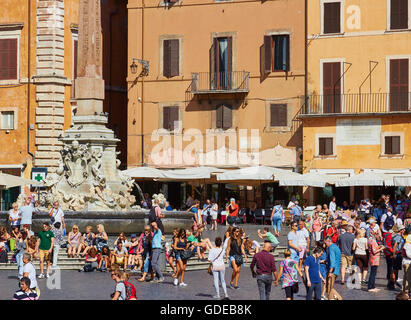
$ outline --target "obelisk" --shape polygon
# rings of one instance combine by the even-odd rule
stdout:
[[[77,78],[74,82],[75,96],[77,103],[77,111],[76,115],[81,116],[100,114],[103,110],[104,90],[104,81],[102,78],[102,46],[101,23],[101,11],[100,0],[80,0],[79,15],[78,44],[77,67]]]
[[[121,161],[117,160],[116,146],[119,141],[112,130],[106,127],[108,121],[107,114],[103,112],[104,88],[104,81],[102,77],[102,45],[101,12],[100,0],[80,0],[79,11],[77,77],[74,81],[76,112],[72,120],[73,126],[67,130],[61,139],[64,143],[60,173],[64,177],[56,187],[66,195],[72,195],[86,203],[87,210],[108,210],[124,206],[129,207],[133,204],[128,201],[130,184],[127,188],[127,180],[118,169]]]

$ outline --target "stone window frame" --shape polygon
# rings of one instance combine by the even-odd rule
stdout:
[[[158,132],[161,136],[161,133],[168,134],[182,134],[184,126],[183,127],[184,111],[184,103],[178,102],[160,102],[158,106],[158,124],[159,132]],[[178,120],[179,127],[171,131],[164,128],[163,127],[163,111],[164,107],[178,107],[179,109],[179,122]]]
[[[17,130],[18,128],[18,107],[1,107],[0,110],[0,130]],[[2,126],[2,122],[3,112],[13,112],[14,116],[14,122],[13,127],[12,129],[8,128],[3,128]]]
[[[13,85],[20,84],[20,80],[24,80],[20,78],[20,47],[21,31],[23,27],[24,23],[18,23],[16,24],[0,24],[0,39],[17,39],[17,79],[14,79],[0,80],[0,85]]]
[[[75,69],[74,62],[74,58],[75,54],[74,53],[74,43],[76,40],[78,44],[78,27],[76,26],[71,26],[72,36],[72,71],[73,79],[72,79],[74,82],[74,67]]]
[[[344,34],[345,32],[345,0],[321,0],[320,7],[321,7],[321,11],[320,16],[321,14],[320,20],[321,18],[320,31],[320,35],[328,36],[329,35]],[[328,3],[332,2],[340,2],[340,32],[338,33],[324,33],[324,3]]]
[[[270,30],[266,31],[264,35],[273,37],[274,36],[279,36],[283,35],[285,36],[289,36],[288,51],[288,64],[289,70],[286,72],[291,72],[292,68],[291,69],[292,62],[291,64],[292,58],[291,52],[292,54],[293,50],[293,47],[292,49],[293,43],[292,39],[293,37],[293,30],[291,29],[272,29],[274,30]],[[285,72],[282,70],[278,71],[270,71],[273,72]],[[274,53],[273,58],[275,58],[275,54]]]
[[[381,142],[380,147],[381,145],[380,154],[380,158],[391,159],[403,159],[405,154],[404,155],[405,143],[405,137],[404,132],[381,132]],[[389,137],[387,136],[400,136],[400,154],[385,154],[385,137]]]
[[[293,105],[293,101],[289,100],[267,99],[266,98],[265,105],[265,125],[264,130],[265,132],[286,133],[291,132],[292,128]],[[286,104],[287,106],[287,126],[271,126],[271,104]]]
[[[236,60],[237,46],[238,34],[235,30],[230,32],[212,32],[210,35],[210,40],[211,46],[213,45],[215,37],[216,38],[222,38],[231,37],[232,39],[232,64],[231,68],[233,72],[236,71]],[[210,63],[209,61],[208,64]]]
[[[174,77],[173,78],[178,77],[182,77],[183,75],[183,51],[184,39],[184,35],[180,34],[171,34],[169,35],[160,35],[159,40],[159,77],[157,78],[168,79],[172,79],[172,78],[168,78],[163,75],[164,73],[164,40],[169,40],[178,39],[179,41],[179,75]]]
[[[337,159],[337,154],[336,137],[336,133],[318,133],[320,134],[315,134],[315,150],[314,159],[318,160],[321,159],[321,160],[326,159]],[[319,152],[319,139],[321,138],[332,138],[333,140],[333,154],[331,155],[320,155]]]

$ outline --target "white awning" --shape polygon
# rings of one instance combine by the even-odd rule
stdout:
[[[326,184],[331,184],[335,183],[336,179],[334,177],[322,174],[314,173],[315,172],[311,172],[304,174],[298,174],[294,173],[294,175],[290,175],[289,177],[279,180],[281,186],[305,186],[320,187],[322,188],[326,186]]]
[[[248,180],[253,181],[271,181],[278,180],[285,177],[288,175],[296,174],[291,171],[283,169],[276,168],[263,166],[256,166],[252,167],[243,168],[235,170],[228,170],[225,172],[217,175],[217,181],[246,181]]]
[[[394,186],[400,186],[407,187],[411,186],[411,175],[409,174],[405,175],[398,175],[393,178]]]
[[[191,180],[210,179],[212,174],[222,173],[226,171],[223,169],[212,167],[194,167],[192,168],[181,169],[171,170],[163,170],[163,174],[162,181],[167,180]]]
[[[138,179],[144,179],[146,178],[151,179],[155,179],[160,178],[164,176],[163,171],[155,168],[149,167],[137,167],[129,169],[128,169],[121,172],[133,178]]]
[[[19,186],[28,185],[39,185],[39,182],[34,180],[27,179],[22,177],[12,175],[3,173],[0,173],[0,188],[2,189],[6,189]]]
[[[388,186],[393,184],[392,177],[387,175],[373,172],[364,172],[359,174],[351,176],[351,177],[335,181],[335,187],[360,186],[381,186],[386,185]]]

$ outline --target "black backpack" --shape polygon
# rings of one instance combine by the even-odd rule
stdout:
[[[3,249],[0,252],[0,263],[8,263],[8,258],[7,251]]]
[[[155,210],[156,206],[152,206],[151,210],[150,208],[149,217],[149,224],[151,224],[153,222],[157,222],[158,219],[156,215]]]
[[[395,224],[395,223],[394,215],[393,214],[389,215],[388,214],[387,212],[387,217],[384,223],[384,229],[388,231],[392,229]]]

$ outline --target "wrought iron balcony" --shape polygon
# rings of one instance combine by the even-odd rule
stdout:
[[[353,114],[378,113],[411,112],[411,92],[405,92],[403,93],[373,93],[351,94],[319,95],[309,95],[306,100],[306,102],[301,111],[302,115],[340,114]]]
[[[249,93],[249,81],[250,73],[245,71],[236,71],[234,72],[212,72],[214,73],[206,72],[192,73],[191,92],[194,94],[227,93]]]

